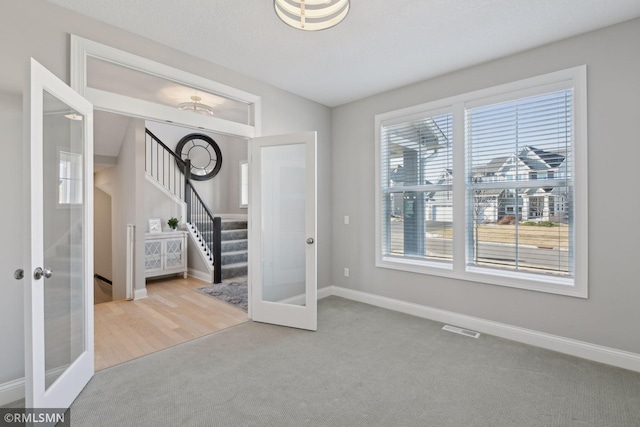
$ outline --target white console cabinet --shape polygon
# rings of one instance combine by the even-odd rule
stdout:
[[[187,231],[169,231],[171,232],[151,233],[146,233],[145,238],[145,277],[147,278],[178,273],[182,273],[185,279],[187,278]]]

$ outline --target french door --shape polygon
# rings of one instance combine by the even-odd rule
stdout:
[[[32,58],[25,91],[25,148],[24,155],[26,191],[30,195],[26,199],[25,214],[30,218],[26,232],[28,236],[24,274],[25,298],[25,394],[27,408],[68,408],[94,374],[93,309],[93,106]]]
[[[311,330],[317,330],[317,324],[316,173],[316,132],[256,138],[249,142],[250,199],[249,208],[249,260],[250,317],[256,321]]]

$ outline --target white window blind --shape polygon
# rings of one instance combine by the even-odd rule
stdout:
[[[574,221],[572,155],[573,145],[572,122],[573,90],[569,89],[550,92],[494,104],[485,105],[466,110],[467,163],[466,167],[467,209],[467,265],[569,277],[573,277],[573,227]]]
[[[452,188],[453,164],[452,127],[453,118],[451,113],[432,115],[425,113],[405,121],[381,125],[380,158],[381,193],[382,255],[388,257],[401,257],[410,259],[443,262],[450,262],[452,258],[453,210]]]

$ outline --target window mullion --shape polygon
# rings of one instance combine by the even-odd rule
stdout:
[[[466,264],[466,252],[465,248],[466,232],[466,199],[465,182],[466,178],[465,157],[465,115],[463,103],[454,104],[452,109],[453,121],[453,220],[454,227],[453,240],[453,270],[456,272],[464,272]]]

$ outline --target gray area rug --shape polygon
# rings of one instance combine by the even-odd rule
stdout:
[[[246,312],[248,311],[248,299],[247,280],[243,281],[224,283],[210,285],[196,289],[196,291],[232,305],[241,309]]]
[[[475,339],[440,330],[443,324],[335,297],[318,301],[319,331],[311,332],[253,322],[247,322],[208,336],[98,372],[73,404],[71,411],[72,426],[376,426],[493,427],[510,426],[524,427],[555,426],[640,427],[640,374],[485,335]]]

